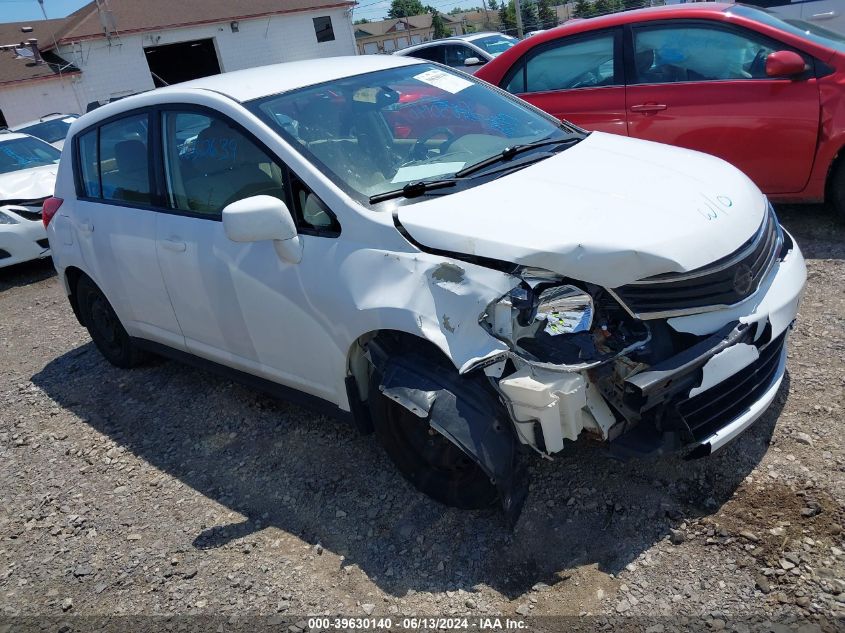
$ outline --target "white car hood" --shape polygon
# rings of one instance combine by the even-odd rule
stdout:
[[[765,215],[768,203],[759,189],[740,171],[720,159],[702,153],[636,139],[595,132],[576,145],[552,157],[481,186],[397,208],[398,220],[417,243],[429,248],[485,257],[550,270],[562,275],[611,288],[661,273],[691,271],[733,253],[757,231]]]
[[[34,200],[53,195],[58,165],[46,165],[27,169],[0,174],[0,204],[9,200]]]

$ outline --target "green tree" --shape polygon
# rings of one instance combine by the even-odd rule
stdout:
[[[434,33],[433,34],[434,39],[438,39],[447,37],[451,34],[446,27],[443,18],[437,10],[432,10],[432,25]]]
[[[499,8],[499,15],[501,24],[501,28],[504,32],[514,35],[516,32],[516,15],[513,1],[507,2],[503,0]]]
[[[591,17],[595,14],[593,6],[589,0],[576,0],[575,5],[573,9],[572,16],[576,18],[587,18]]]
[[[388,10],[387,17],[391,19],[419,15],[425,13],[425,8],[422,4],[421,0],[392,0],[390,9]]]
[[[557,14],[550,0],[539,0],[537,5],[538,11],[538,15],[540,23],[540,28],[545,29],[552,28],[558,24]]]
[[[499,7],[497,0],[489,0],[488,4],[489,10],[494,11],[498,11]]]
[[[596,0],[593,4],[593,11],[595,15],[599,16],[608,14],[612,12],[612,6],[610,0]]]
[[[523,26],[523,33],[526,33],[540,29],[540,23],[537,2],[536,0],[521,0],[521,10]]]
[[[366,24],[370,22],[371,21],[365,18],[361,18],[361,19],[356,20],[355,19],[354,24]]]

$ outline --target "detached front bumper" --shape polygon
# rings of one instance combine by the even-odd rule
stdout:
[[[699,337],[697,343],[670,358],[620,378],[619,371],[555,372],[528,366],[498,382],[522,442],[549,454],[563,449],[564,439],[575,440],[582,431],[609,442],[612,450],[620,454],[652,455],[691,449],[690,456],[705,456],[723,447],[757,420],[772,403],[784,377],[788,331],[796,317],[806,278],[804,259],[798,247],[788,235],[788,247],[756,292],[739,306],[667,319],[664,323],[678,335],[689,334]]]
[[[3,208],[3,212],[17,220],[17,224],[0,224],[0,268],[24,262],[49,256],[50,252],[46,231],[40,219],[34,220],[19,214],[24,212],[29,216],[34,216],[35,212],[30,209],[8,206]]]

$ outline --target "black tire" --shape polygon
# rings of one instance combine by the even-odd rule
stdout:
[[[136,347],[120,322],[112,307],[104,295],[89,277],[81,276],[77,284],[76,291],[76,298],[82,321],[99,351],[109,362],[118,367],[125,368],[132,368],[143,362],[147,356],[144,352]]]
[[[828,193],[828,197],[835,214],[837,220],[842,223],[845,223],[845,159],[838,162],[830,176]]]
[[[484,471],[456,445],[430,427],[428,421],[415,415],[401,405],[389,399],[380,392],[381,374],[375,369],[370,379],[368,400],[375,432],[386,452],[403,476],[422,493],[445,505],[463,509],[479,509],[491,506],[498,499],[498,491]]]

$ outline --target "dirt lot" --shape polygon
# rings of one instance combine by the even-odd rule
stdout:
[[[163,360],[133,371],[118,370],[105,362],[75,320],[48,261],[0,272],[0,614],[63,616],[103,614],[259,614],[298,631],[308,614],[383,615],[437,614],[570,615],[593,626],[636,621],[656,633],[690,621],[714,629],[744,631],[760,622],[801,623],[805,631],[842,627],[845,616],[845,450],[843,446],[845,389],[845,232],[822,208],[781,208],[782,222],[794,233],[808,260],[809,283],[789,352],[788,376],[772,409],[747,434],[708,460],[611,461],[600,447],[583,444],[553,462],[532,461],[532,493],[514,533],[508,531],[497,513],[448,510],[415,492],[395,471],[372,437],[360,437],[349,427],[202,372]]]

